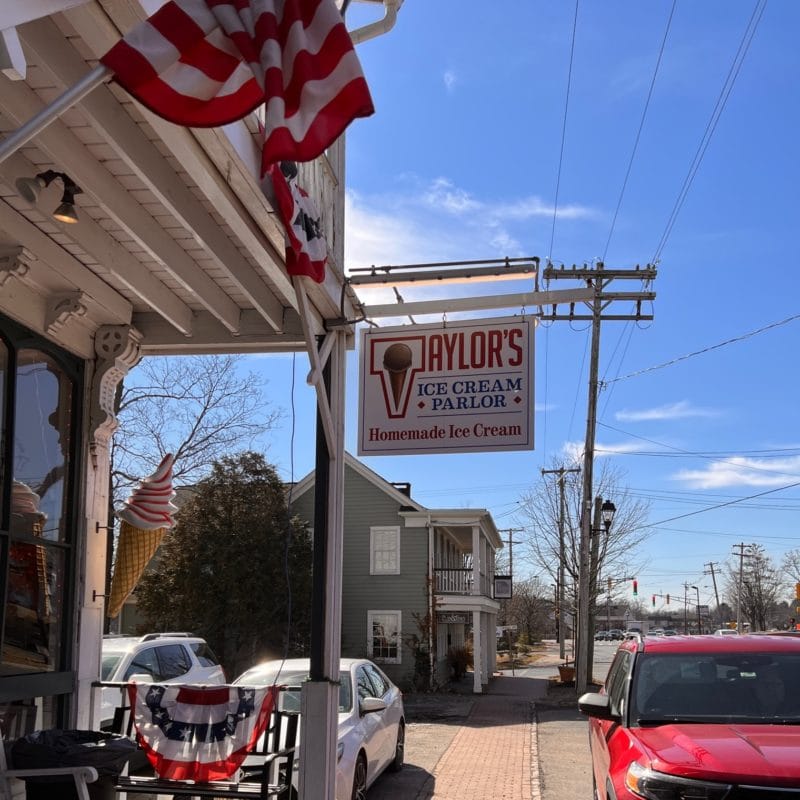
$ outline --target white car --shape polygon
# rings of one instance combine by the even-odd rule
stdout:
[[[221,685],[227,681],[224,671],[215,655],[204,639],[185,633],[154,633],[141,636],[127,636],[111,635],[103,636],[100,681],[125,683],[135,675],[148,677],[152,682]],[[123,688],[105,687],[101,689],[101,704],[99,716],[100,729],[108,728],[113,720],[115,709],[127,703]]]
[[[336,800],[363,800],[367,789],[384,770],[398,771],[404,766],[405,722],[402,693],[374,663],[365,659],[342,658],[340,662],[340,677],[338,725],[338,757],[335,794]],[[284,699],[284,705],[290,703],[298,710],[300,706],[300,687],[309,677],[309,659],[291,659],[264,662],[248,670],[234,681],[235,685],[258,686],[280,685],[289,687],[290,698]],[[246,770],[248,762],[260,763],[264,760],[252,756],[244,765]],[[297,769],[292,773],[296,790]]]
[[[735,629],[731,629],[725,628],[727,629],[719,629],[715,631],[715,635],[721,635],[719,636],[730,635],[738,635],[738,631]]]

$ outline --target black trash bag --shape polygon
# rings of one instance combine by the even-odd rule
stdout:
[[[97,770],[99,777],[118,777],[126,763],[136,750],[136,744],[126,737],[116,734],[94,731],[49,729],[35,732],[15,741],[11,749],[11,762],[14,768],[23,769],[58,767],[91,766]],[[26,782],[41,783],[65,782],[65,776],[25,778]]]

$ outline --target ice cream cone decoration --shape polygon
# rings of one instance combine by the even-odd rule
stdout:
[[[117,544],[117,551],[106,615],[113,618],[118,615],[125,601],[135,588],[144,570],[160,544],[166,530],[174,525],[172,514],[178,509],[170,502],[175,495],[172,486],[173,454],[166,454],[154,474],[142,480],[139,486],[125,502],[125,506],[117,515],[121,521],[120,532]]]
[[[399,409],[408,370],[412,363],[412,356],[411,349],[404,343],[394,343],[387,348],[384,354],[383,365],[389,374],[389,378],[395,409]]]

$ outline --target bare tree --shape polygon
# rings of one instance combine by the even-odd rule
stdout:
[[[613,502],[617,509],[610,530],[599,534],[596,575],[616,581],[627,575],[635,575],[638,567],[633,561],[635,548],[647,538],[649,531],[644,527],[650,507],[647,502],[632,497],[622,483],[622,471],[604,459],[596,481],[595,494]],[[520,555],[538,571],[546,573],[556,584],[560,559],[560,500],[558,484],[551,476],[541,476],[536,485],[521,498],[521,517],[528,532],[519,548]],[[563,524],[564,533],[566,609],[571,614],[577,607],[577,591],[580,556],[580,528],[582,483],[581,474],[568,473],[564,475],[565,487],[565,518]],[[594,582],[596,595],[606,592],[606,585],[600,580]],[[596,596],[590,602],[594,605]]]
[[[795,549],[789,551],[784,554],[781,564],[781,568],[786,574],[789,580],[793,583],[800,583],[800,549]]]
[[[173,479],[176,485],[189,485],[197,482],[209,472],[212,463],[231,453],[253,448],[257,439],[272,428],[280,418],[281,412],[270,408],[265,398],[265,379],[253,371],[245,372],[242,368],[243,357],[235,355],[151,357],[143,359],[122,386],[119,396],[117,415],[120,424],[112,443],[112,490],[116,501],[123,499],[128,489],[155,467],[167,451],[175,455]]]
[[[505,616],[506,624],[516,625],[518,636],[524,634],[529,644],[543,638],[547,627],[547,615],[553,610],[553,603],[548,589],[537,576],[524,581],[514,584],[513,596],[505,602]]]
[[[724,592],[729,603],[736,609],[738,598],[741,603],[741,618],[750,622],[751,629],[758,631],[773,628],[778,622],[785,625],[785,619],[775,620],[779,597],[786,589],[781,573],[763,547],[759,545],[751,545],[741,564],[741,587],[739,579],[740,563],[738,559],[731,560],[726,566]]]

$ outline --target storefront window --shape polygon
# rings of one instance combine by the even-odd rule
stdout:
[[[11,453],[4,444],[1,456],[10,455],[10,469],[2,469],[2,488],[7,498],[7,523],[0,526],[4,545],[7,549],[0,672],[1,676],[64,672],[68,666],[65,662],[66,647],[63,622],[70,604],[68,595],[69,577],[73,568],[74,514],[72,481],[73,415],[76,379],[70,375],[56,356],[42,349],[28,346],[16,347],[13,334],[9,346],[0,352],[0,418],[4,442],[11,442]],[[43,695],[35,704],[37,711],[20,711],[35,698],[23,699],[12,705],[12,716],[24,717],[26,726],[32,716],[41,718],[44,707],[51,707]],[[24,340],[33,338],[23,333],[16,338]],[[10,713],[0,706],[0,716]],[[6,388],[10,388],[13,396],[8,399]],[[13,414],[5,406],[10,401]]]

